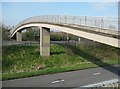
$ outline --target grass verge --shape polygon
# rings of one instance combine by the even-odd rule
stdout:
[[[100,46],[95,46],[97,47],[92,46],[78,45],[65,45],[51,44],[51,55],[48,57],[41,57],[39,54],[39,45],[25,46],[5,46],[3,47],[3,51],[2,58],[3,56],[2,67],[3,71],[2,72],[2,80],[16,79],[19,78],[30,77],[40,75],[57,73],[71,71],[83,69],[85,69],[102,66],[108,66],[116,64],[118,64],[118,53],[119,49],[104,45]]]

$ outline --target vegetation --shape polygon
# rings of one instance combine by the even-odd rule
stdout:
[[[104,45],[94,46],[75,45],[59,44],[51,44],[51,55],[48,57],[41,57],[39,54],[39,45],[23,46],[3,46],[3,52],[2,56],[3,60],[2,67],[3,68],[2,75],[2,79],[5,80],[19,78],[34,76],[39,75],[54,73],[69,71],[78,70],[83,69],[96,67],[100,66],[104,66],[113,65],[118,63],[118,53],[119,49]]]
[[[0,31],[2,28],[2,34],[5,34],[3,35],[2,36],[2,40],[10,40],[10,36],[8,35],[10,35],[10,31],[12,28],[8,26],[3,25],[1,26],[0,27]]]
[[[67,41],[67,37],[68,35],[68,40],[72,40],[77,41],[78,39],[78,37],[74,35],[61,32],[55,32],[51,31],[50,38],[50,40],[55,41]]]
[[[22,36],[22,40],[25,41],[38,41],[39,39],[38,40],[39,32],[39,31],[37,27],[30,27],[32,28],[27,28],[27,30],[23,31]]]

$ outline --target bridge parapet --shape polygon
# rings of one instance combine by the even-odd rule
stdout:
[[[74,27],[79,27],[84,29],[91,30],[92,27],[92,30],[100,30],[102,33],[102,31],[106,33],[109,32],[109,33],[118,35],[118,18],[102,17],[95,17],[79,16],[71,16],[55,15],[42,15],[44,16],[39,16],[31,17],[21,22],[17,25],[16,26],[11,32],[11,35],[14,31],[14,30],[21,26],[25,24],[38,22],[38,23],[42,22],[40,23],[50,23],[54,24],[67,25]]]

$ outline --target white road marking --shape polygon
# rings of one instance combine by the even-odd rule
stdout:
[[[60,79],[62,80],[57,80],[52,82],[53,84],[61,82],[64,82],[64,80]]]
[[[100,75],[102,73],[95,73],[92,75]]]

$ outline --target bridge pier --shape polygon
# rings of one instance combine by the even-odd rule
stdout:
[[[49,28],[41,27],[40,28],[40,55],[43,56],[49,56],[50,54],[50,29]]]
[[[22,41],[22,36],[21,31],[17,31],[19,32],[16,32],[16,41]]]

